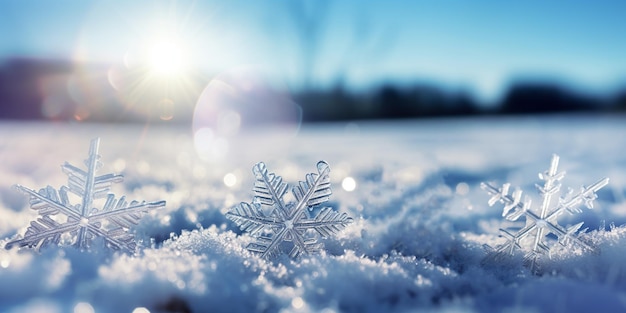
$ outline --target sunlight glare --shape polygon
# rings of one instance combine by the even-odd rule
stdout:
[[[172,41],[161,41],[153,46],[150,51],[150,65],[152,70],[159,74],[166,75],[171,75],[179,73],[183,67],[183,54],[178,44]]]

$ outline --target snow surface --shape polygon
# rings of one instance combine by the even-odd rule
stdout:
[[[555,116],[539,118],[446,120],[304,125],[295,137],[280,129],[244,131],[220,141],[219,147],[204,148],[187,127],[0,122],[0,246],[22,234],[38,213],[28,208],[28,198],[11,188],[14,183],[34,188],[65,185],[67,177],[59,169],[64,162],[82,163],[91,138],[101,137],[102,171],[124,174],[125,183],[113,186],[112,193],[125,194],[129,200],[167,200],[166,207],[149,213],[132,230],[145,248],[138,256],[94,248],[88,254],[69,247],[48,247],[39,253],[28,249],[0,250],[0,312],[135,312],[481,312],[577,312],[626,310],[626,227],[619,226],[626,223],[626,122],[616,117]],[[327,251],[293,260],[284,254],[269,262],[244,248],[253,240],[223,215],[238,203],[252,199],[253,164],[263,161],[290,184],[301,180],[320,159],[329,163],[333,192],[328,205],[353,217],[354,221],[335,237],[322,240]],[[595,209],[559,219],[564,226],[584,221],[589,231],[582,235],[600,249],[596,254],[577,249],[552,250],[551,259],[541,260],[542,276],[533,275],[524,265],[521,253],[496,264],[482,262],[487,254],[482,245],[496,246],[504,241],[497,229],[521,225],[502,219],[501,208],[487,206],[488,195],[478,186],[484,180],[496,185],[508,182],[529,192],[538,181],[537,173],[544,170],[554,152],[561,156],[559,169],[568,171],[562,185],[574,188],[610,176],[610,184],[598,192]]]

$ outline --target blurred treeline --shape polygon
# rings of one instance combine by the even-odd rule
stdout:
[[[294,102],[301,106],[304,122],[445,117],[485,115],[541,114],[563,112],[586,112],[593,113],[626,112],[626,87],[611,93],[598,94],[555,81],[524,80],[512,84],[502,92],[501,97],[485,104],[467,90],[455,90],[432,83],[398,84],[384,83],[366,90],[355,91],[339,85],[326,89],[308,89],[290,92]],[[69,62],[24,59],[14,59],[0,63],[0,119],[59,120],[73,120],[103,122],[143,122],[147,120],[174,123],[187,123],[191,121],[195,102],[202,91],[202,87],[191,89],[184,99],[172,99],[178,111],[170,117],[165,119],[133,111],[120,99],[109,85],[106,74],[98,75],[91,73],[83,74],[91,77],[91,83],[81,89],[81,81],[69,81],[70,74],[76,72],[76,67]],[[75,92],[86,89],[88,93],[82,96],[84,100],[96,104],[85,107],[76,102]],[[198,82],[197,86],[205,86],[212,78],[207,76],[203,82]]]
[[[352,92],[340,86],[329,90],[306,91],[295,96],[304,109],[304,118],[308,121],[382,119],[445,117],[484,115],[540,114],[564,112],[586,112],[593,113],[626,112],[626,86],[617,92],[599,95],[592,92],[581,91],[562,83],[542,81],[525,80],[510,84],[499,99],[486,103],[464,90],[457,91],[432,84],[421,83],[405,86],[385,84],[366,92]]]

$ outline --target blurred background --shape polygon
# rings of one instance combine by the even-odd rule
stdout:
[[[375,0],[171,1],[109,1],[89,0],[44,1],[0,1],[0,119],[72,121],[86,122],[193,123],[196,130],[206,129],[227,134],[247,125],[332,121],[542,113],[573,111],[603,114],[626,111],[626,2],[622,1],[434,1]]]

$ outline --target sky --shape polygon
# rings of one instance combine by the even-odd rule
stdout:
[[[427,80],[454,87],[467,86],[486,98],[496,94],[513,79],[528,77],[556,80],[600,90],[619,87],[626,82],[626,17],[626,2],[620,1],[484,1],[403,1],[399,0],[293,1],[147,1],[44,1],[25,0],[0,2],[0,59],[17,56],[70,59],[83,62],[124,63],[140,62],[152,58],[153,50],[164,42],[175,47],[179,65],[214,73],[242,66],[260,67],[271,76],[294,88],[305,86],[325,87],[340,83],[355,88],[368,87],[385,81],[404,82]]]

